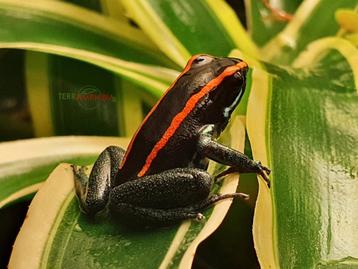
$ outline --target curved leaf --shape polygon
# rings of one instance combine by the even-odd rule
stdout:
[[[8,42],[19,42],[23,43],[27,42],[69,47],[123,59],[127,61],[131,61],[149,64],[157,64],[172,67],[174,66],[152,44],[141,31],[128,25],[101,15],[92,11],[59,1],[44,1],[0,0],[0,22],[2,26],[1,40]]]
[[[339,26],[334,18],[336,10],[339,8],[349,8],[351,9],[357,6],[356,0],[343,0],[339,1],[321,0],[305,0],[298,8],[293,18],[283,31],[281,32],[274,38],[263,48],[262,53],[266,60],[280,64],[290,64],[305,48],[309,43],[314,41],[319,38],[336,35],[339,29]]]
[[[85,51],[65,47],[32,43],[0,43],[0,48],[25,49],[27,50],[43,52],[73,58],[96,65],[113,72],[121,75],[140,85],[144,85],[149,94],[159,97],[168,86],[167,82],[174,79],[179,72],[172,70],[159,67],[143,65],[130,62],[123,61],[119,59]],[[165,79],[165,83],[162,82],[163,78]],[[158,82],[157,78],[159,78],[162,77]]]
[[[96,268],[100,267],[111,268],[123,267],[128,268],[190,268],[197,245],[217,228],[223,219],[232,201],[223,201],[211,209],[205,212],[206,220],[202,222],[186,221],[182,224],[165,228],[137,231],[113,222],[107,219],[100,219],[94,222],[90,220],[80,212],[77,201],[74,196],[73,187],[73,175],[70,166],[63,163],[54,171],[35,197],[30,207],[28,216],[16,240],[10,262],[10,268],[56,268],[60,267],[73,268],[83,267],[90,268]],[[242,123],[239,119],[235,118],[230,129],[230,133],[226,132],[225,140],[230,140],[234,148],[242,148],[244,141],[244,128]],[[231,175],[226,178],[220,188],[220,193],[235,192],[238,181],[238,175]],[[37,240],[31,240],[35,236]]]
[[[45,46],[41,47],[37,44],[6,44],[5,47],[29,49],[43,51],[75,58],[94,64],[128,78],[136,84],[136,89],[131,83],[121,80],[120,86],[131,92],[124,96],[117,90],[113,93],[107,85],[111,83],[110,79],[102,81],[96,76],[86,77],[96,71],[106,78],[110,77],[110,73],[105,73],[101,70],[95,70],[88,65],[86,71],[91,70],[90,74],[79,72],[73,72],[73,67],[62,70],[62,73],[66,73],[70,78],[82,79],[82,84],[70,84],[67,88],[61,80],[56,80],[50,85],[47,72],[48,56],[32,53],[27,54],[26,74],[28,91],[27,93],[35,129],[37,135],[50,135],[54,133],[61,134],[96,134],[113,135],[112,129],[116,127],[117,120],[115,116],[110,118],[107,116],[115,113],[116,109],[119,115],[129,115],[123,109],[133,107],[133,102],[123,105],[122,102],[134,93],[150,104],[160,97],[171,81],[177,76],[178,72],[174,70],[122,61],[118,59],[62,47],[63,48]],[[88,85],[90,81],[97,86],[101,85],[100,90],[113,99],[109,101],[97,102],[93,109],[85,109],[75,97],[70,100],[68,96],[78,96],[80,88]],[[132,120],[123,117],[120,121],[122,133],[124,128],[127,135],[139,126]],[[136,110],[139,120],[141,120],[141,110]],[[79,62],[75,62],[75,67],[82,66]],[[117,106],[113,110],[113,104]],[[92,119],[91,124],[88,119]]]
[[[127,140],[123,138],[107,137],[92,137],[78,136],[72,137],[57,137],[32,139],[10,142],[5,142],[0,144],[0,152],[2,152],[0,159],[0,209],[23,198],[30,194],[35,193],[54,168],[60,163],[65,161],[83,165],[92,163],[98,156],[98,155],[106,146],[126,142]]]
[[[248,29],[251,37],[255,42],[260,47],[266,44],[270,39],[274,37],[285,27],[288,22],[280,20],[274,17],[270,10],[264,5],[263,1],[251,0],[245,0],[245,4],[247,20]],[[267,1],[276,8],[290,14],[294,14],[297,7],[301,4],[302,0],[281,0],[277,1]]]
[[[41,1],[31,2],[18,0],[14,1],[0,0],[0,22],[2,26],[0,33],[0,48],[13,48],[44,52],[73,58],[93,64],[126,77],[137,83],[146,87],[153,96],[161,96],[162,92],[175,77],[177,72],[157,66],[151,66],[134,62],[136,61],[151,64],[167,65],[168,60],[152,47],[143,44],[151,44],[142,38],[143,34],[125,24],[120,23],[92,12],[67,4],[55,1],[47,2]],[[92,25],[94,21],[98,22],[97,26]],[[106,46],[102,47],[104,42]]]
[[[158,1],[154,0],[123,0],[122,2],[129,14],[152,39],[159,48],[174,61],[183,67],[191,54],[206,53],[221,56],[228,55],[231,50],[237,46],[243,50],[252,53],[256,48],[249,38],[238,20],[228,5],[223,0],[199,0],[195,1],[185,0],[162,0]]]
[[[347,41],[337,38],[328,38],[313,42],[295,63],[295,67],[303,69],[286,70],[265,64],[265,70],[255,70],[248,110],[248,131],[255,158],[267,162],[272,169],[272,179],[271,197],[268,188],[260,188],[254,223],[254,231],[255,243],[260,263],[263,268],[336,268],[356,266],[358,257],[358,236],[354,231],[358,229],[358,191],[356,181],[358,176],[355,170],[357,153],[358,134],[356,129],[358,116],[357,104],[358,50]]]

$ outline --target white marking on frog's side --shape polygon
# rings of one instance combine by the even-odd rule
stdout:
[[[225,108],[223,112],[225,118],[229,118],[231,113],[238,103],[242,96],[244,91],[241,91],[239,95],[238,95],[230,106]]]

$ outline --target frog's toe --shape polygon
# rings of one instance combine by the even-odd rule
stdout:
[[[87,176],[86,172],[88,168],[85,166],[78,166],[74,164],[71,165],[74,175],[76,176],[74,177],[81,178],[87,178]]]
[[[78,172],[78,166],[74,164],[72,164],[70,165],[72,169],[74,174],[77,174]]]
[[[265,171],[267,175],[270,175],[271,171],[272,170],[267,167],[263,166],[260,167]]]
[[[85,170],[83,166],[80,167],[76,165],[71,165],[73,170],[74,176],[74,183],[77,194],[81,195],[83,194],[85,189],[88,182],[88,178],[85,172]]]
[[[196,214],[195,220],[199,222],[203,221],[205,218],[205,216],[201,213],[200,212]]]
[[[262,165],[260,161],[257,161],[256,164],[257,164],[256,167],[258,171],[257,172],[264,180],[269,188],[270,188],[270,180],[268,176],[271,172],[271,170],[267,167]]]
[[[265,170],[261,169],[260,173],[259,173],[262,178],[263,178],[266,183],[268,187],[269,189],[271,184],[270,181],[270,180],[268,176],[269,172],[268,174]]]

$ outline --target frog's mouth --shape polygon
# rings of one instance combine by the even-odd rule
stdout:
[[[247,71],[242,70],[238,70],[234,75],[234,78],[237,80],[245,80],[246,78]]]
[[[238,64],[234,64],[237,69],[233,76],[236,85],[233,88],[233,94],[231,94],[231,98],[227,98],[227,102],[225,107],[223,107],[223,114],[225,118],[229,118],[231,114],[239,103],[244,93],[246,84],[246,75],[248,71],[249,68],[246,62],[234,58]]]
[[[244,91],[245,90],[239,89],[239,94],[237,94],[235,98],[231,104],[223,109],[223,114],[225,118],[229,118],[231,114],[236,107],[239,103],[243,95]],[[240,74],[239,74],[240,76],[242,75]]]

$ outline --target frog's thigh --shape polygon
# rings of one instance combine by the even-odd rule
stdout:
[[[83,211],[88,214],[93,215],[104,209],[108,201],[110,191],[115,176],[118,170],[119,164],[125,153],[124,149],[114,146],[109,146],[100,154],[93,167],[90,175],[88,179],[84,173],[74,167],[75,181],[75,190],[80,202],[80,205]]]
[[[206,171],[194,168],[177,168],[153,175],[145,176],[135,180],[129,181],[113,188],[111,192],[110,205],[112,207],[116,207],[116,204],[121,204],[123,203],[135,206],[147,208],[166,209],[171,208],[184,207],[206,199],[210,192],[212,184],[212,178]]]

